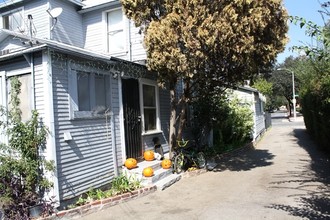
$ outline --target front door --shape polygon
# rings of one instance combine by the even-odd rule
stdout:
[[[134,79],[122,79],[122,93],[123,101],[124,119],[125,141],[126,157],[128,158],[133,157],[131,158],[141,159],[143,150],[142,151],[141,134],[141,115],[140,111],[139,90],[139,85],[138,80]]]

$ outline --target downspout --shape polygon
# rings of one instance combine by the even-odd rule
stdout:
[[[256,105],[255,94],[256,93],[252,92],[253,104],[253,109],[252,107],[253,115],[254,129],[253,133],[254,131],[253,137],[253,141],[256,141],[257,137],[257,120]]]
[[[114,121],[114,114],[112,110],[110,113],[110,119],[111,133],[112,147],[114,163],[114,172],[115,176],[118,176],[119,175],[118,170],[118,165],[117,156],[115,136],[114,132],[115,128]]]
[[[132,49],[131,34],[131,21],[127,19],[128,21],[128,44],[129,48],[128,52],[129,54],[128,53],[129,59],[129,61],[132,61]]]
[[[110,116],[110,120],[111,138],[113,155],[114,165],[114,172],[115,176],[117,176],[119,175],[118,168],[118,160],[116,146],[115,129],[114,115],[113,111],[113,107],[112,88],[113,88],[112,83],[112,77],[110,80],[110,103],[111,109],[109,114]]]
[[[31,77],[32,85],[31,83],[32,95],[32,109],[34,110],[36,109],[35,96],[36,95],[35,92],[35,77],[34,62],[34,57],[33,53],[31,53],[30,60],[31,73]]]
[[[119,118],[120,136],[121,144],[122,148],[121,150],[122,156],[122,160],[126,160],[126,148],[124,147],[125,145],[125,134],[124,117],[123,103],[122,90],[122,79],[119,73],[118,76],[118,84],[119,102]]]

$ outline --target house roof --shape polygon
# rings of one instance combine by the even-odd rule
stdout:
[[[51,40],[47,39],[31,38],[25,35],[12,31],[4,29],[0,29],[0,42],[8,37],[12,37],[22,42],[22,47],[17,48],[13,49],[8,53],[4,55],[0,56],[0,61],[9,59],[18,56],[33,52],[40,51],[46,48],[49,48],[72,55],[76,55],[82,57],[95,59],[110,62],[111,56],[106,54],[99,53],[85,49],[66,44]]]
[[[243,90],[244,90],[252,92],[260,92],[256,89],[248,86],[241,86],[237,88]]]
[[[262,101],[266,102],[266,97],[258,90],[249,86],[241,86],[236,89],[250,92],[257,93],[259,97]]]
[[[23,1],[27,1],[25,0],[12,0],[8,1],[5,1],[1,3],[0,4],[0,9],[3,8],[8,7],[8,6],[23,2]],[[86,5],[82,3],[81,0],[66,0],[73,3],[79,6],[84,6]]]
[[[84,7],[83,5],[82,10],[79,11],[79,13],[84,13],[100,9],[117,5],[119,6],[120,5],[120,1],[116,0],[85,0],[84,2],[83,0]]]
[[[84,6],[85,4],[81,2],[83,1],[80,0],[69,0],[67,1],[71,2],[80,6]]]
[[[1,3],[0,4],[0,9],[7,7],[11,5],[12,5],[23,2],[25,0],[12,0],[8,1],[5,1]]]

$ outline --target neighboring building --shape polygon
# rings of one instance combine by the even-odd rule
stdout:
[[[253,88],[248,86],[243,86],[245,87],[239,87],[235,90],[233,90],[233,94],[235,94],[242,102],[247,104],[250,105],[251,110],[253,113],[253,123],[254,121],[253,131],[251,135],[251,136],[254,142],[255,141],[266,131],[266,126],[265,121],[266,121],[264,109],[266,100],[266,97],[262,95],[259,91]]]
[[[0,87],[1,95],[0,104],[6,107],[8,103],[9,80],[16,75],[22,83],[21,104],[24,119],[29,118],[32,109],[36,109],[51,132],[47,141],[46,158],[54,160],[57,169],[52,179],[56,185],[52,194],[56,195],[61,203],[77,196],[91,188],[104,185],[119,173],[125,159],[129,157],[142,158],[142,154],[145,149],[153,149],[154,144],[151,140],[156,136],[160,138],[164,150],[168,151],[168,126],[170,114],[170,97],[168,91],[158,87],[155,74],[148,72],[145,66],[146,55],[142,45],[143,36],[139,33],[139,29],[123,15],[119,1],[75,0],[12,0],[0,4]]]

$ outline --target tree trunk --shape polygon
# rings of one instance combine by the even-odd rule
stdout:
[[[188,116],[186,116],[188,105],[188,98],[186,97],[189,97],[189,79],[184,81],[184,90],[181,98],[180,109],[181,107],[180,114],[179,123],[177,137],[178,140],[182,140],[183,136],[183,130],[187,119],[185,118]]]
[[[182,140],[183,136],[183,132],[184,126],[186,122],[186,114],[187,104],[185,100],[184,100],[180,107],[181,107],[180,115],[179,119],[179,123],[177,135],[177,140]]]
[[[177,102],[176,93],[176,89],[175,87],[176,83],[172,82],[171,81],[170,90],[170,112],[171,110],[170,120],[169,139],[169,157],[172,158],[173,147],[174,149],[176,145],[176,120]]]
[[[169,151],[170,155],[169,155],[171,159],[172,157],[172,153],[177,144],[176,140],[181,140],[182,138],[183,130],[185,125],[186,119],[187,102],[187,98],[189,93],[189,81],[185,81],[184,84],[184,90],[182,96],[180,100],[179,106],[178,105],[176,86],[176,84],[177,80],[173,80],[170,85],[170,91],[171,109],[170,124],[169,139],[170,147]],[[178,107],[180,107],[181,108],[179,118],[179,124],[177,127],[177,111]]]

